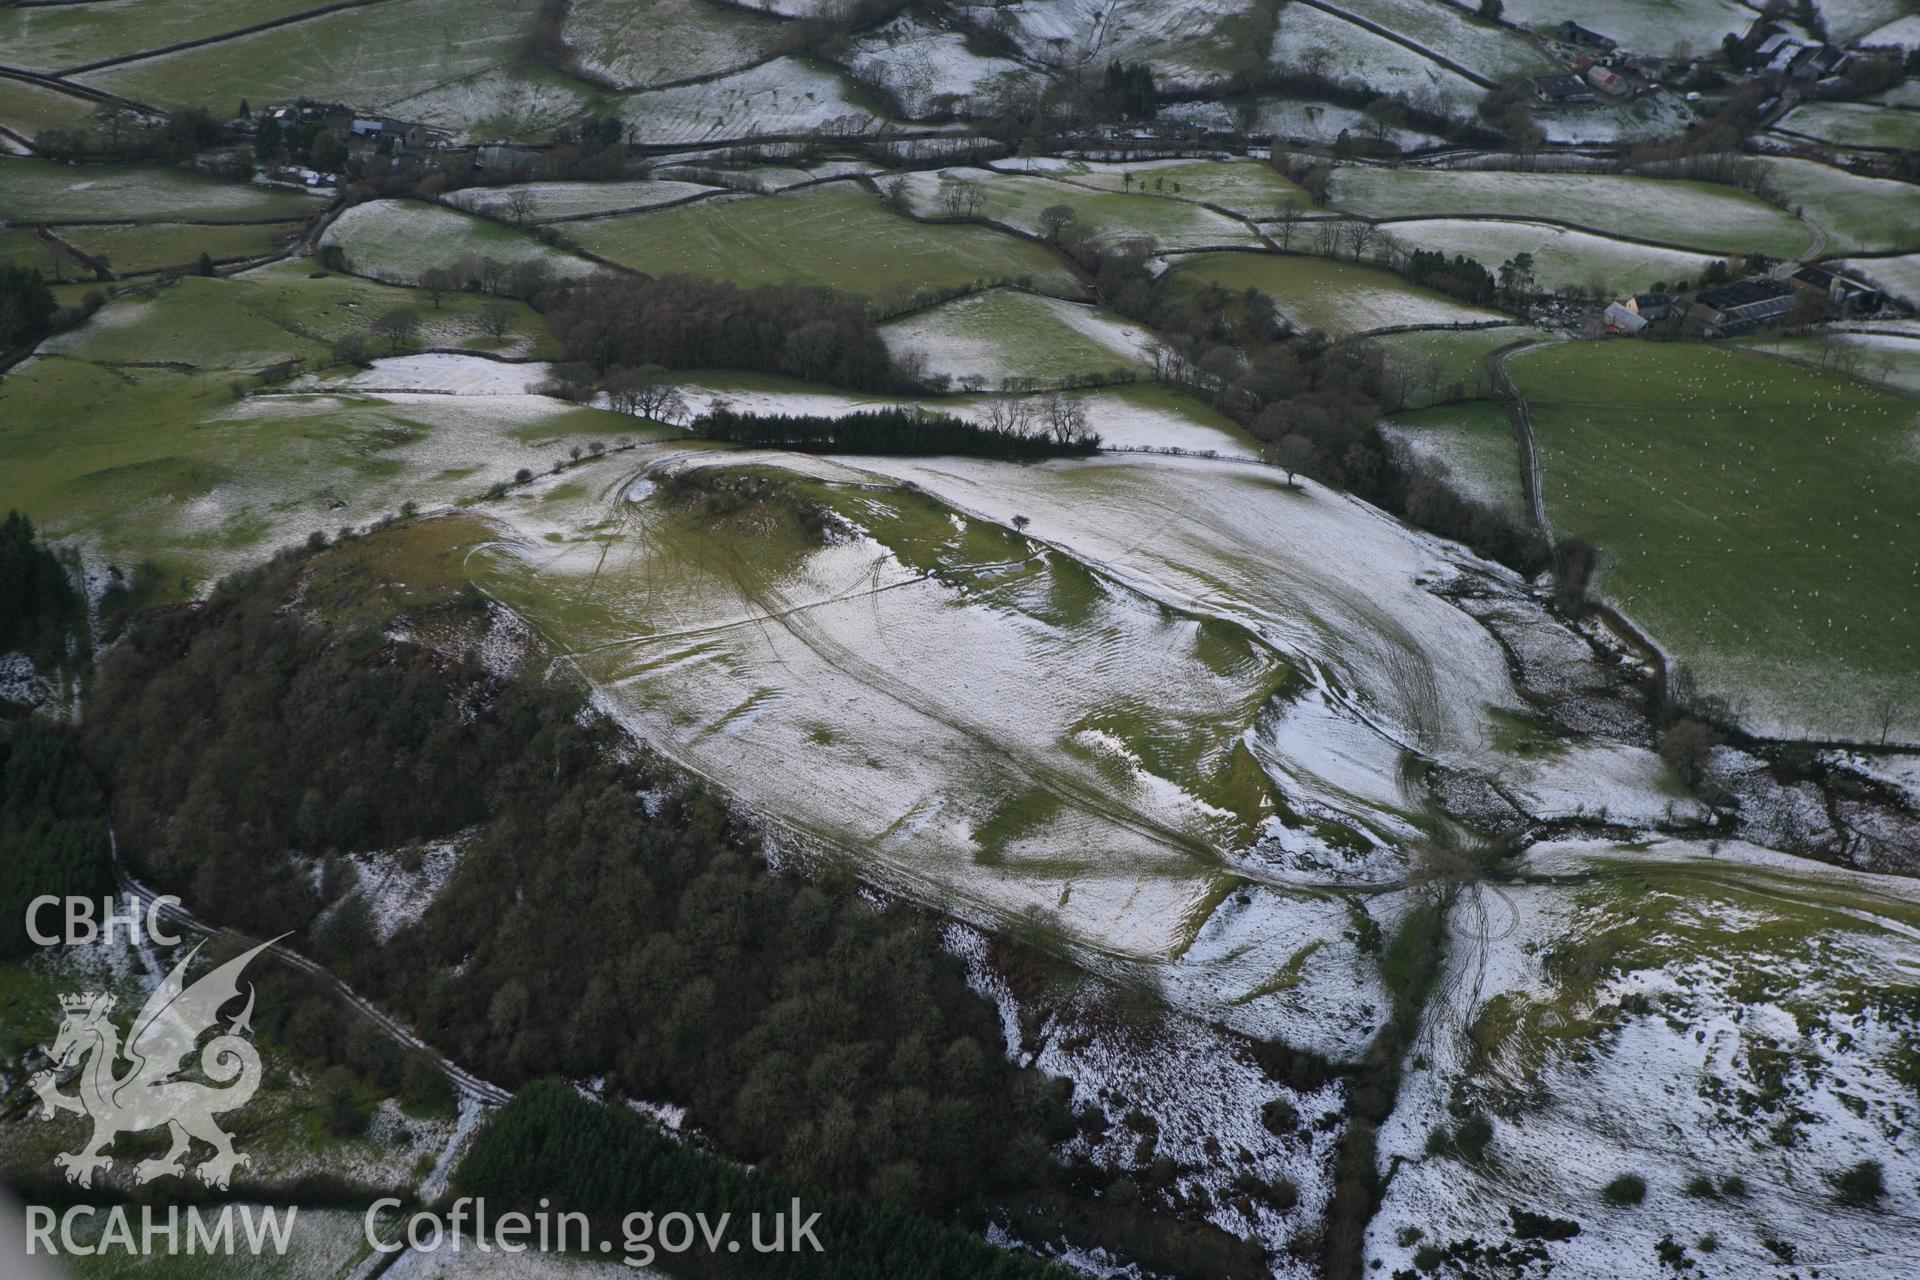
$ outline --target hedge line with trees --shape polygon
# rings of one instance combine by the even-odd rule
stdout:
[[[1015,428],[976,423],[948,415],[895,407],[835,416],[739,413],[720,407],[694,421],[694,431],[710,439],[807,451],[897,455],[975,455],[1005,458],[1034,458],[1092,454],[1099,448],[1100,436],[1086,432],[1023,431]]]

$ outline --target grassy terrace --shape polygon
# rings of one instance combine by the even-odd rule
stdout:
[[[1704,183],[1606,174],[1561,174],[1490,171],[1430,171],[1347,166],[1336,172],[1332,199],[1337,206],[1374,218],[1471,214],[1513,219],[1544,218],[1567,222],[1602,233],[1617,234],[1716,253],[1757,252],[1776,257],[1794,257],[1814,243],[1813,232],[1790,213],[1735,188]]]
[[[1864,734],[1874,705],[1910,683],[1920,654],[1920,518],[1912,500],[1920,475],[1914,399],[1748,352],[1688,344],[1577,343],[1523,353],[1509,369],[1532,407],[1548,511],[1558,534],[1588,536],[1608,552],[1603,590],[1714,691],[1731,696],[1762,726]]]
[[[727,279],[745,285],[798,281],[864,294],[883,304],[905,300],[919,290],[959,287],[982,281],[1028,275],[1041,290],[1064,297],[1084,297],[1084,290],[1069,270],[1041,246],[981,227],[924,225],[890,212],[874,193],[849,181],[785,195],[716,202],[569,225],[568,234],[589,250],[650,274],[688,274]]]

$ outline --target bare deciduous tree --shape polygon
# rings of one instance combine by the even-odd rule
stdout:
[[[1294,204],[1288,203],[1281,208],[1275,218],[1276,236],[1283,250],[1290,250],[1294,235],[1303,221],[1303,214]]]
[[[419,328],[419,316],[411,307],[398,307],[385,312],[374,321],[372,327],[374,334],[388,343],[391,351],[398,351],[401,346],[411,344],[417,335]]]
[[[508,194],[506,205],[510,218],[516,225],[525,226],[533,220],[538,208],[539,201],[534,191],[526,187],[517,187]]]
[[[478,318],[481,329],[486,335],[495,339],[503,339],[511,332],[516,315],[514,306],[504,303],[493,303],[482,309]]]
[[[666,368],[656,365],[648,365],[633,369],[620,369],[611,374],[603,383],[613,409],[664,423],[677,423],[686,417],[688,409],[685,399]]]

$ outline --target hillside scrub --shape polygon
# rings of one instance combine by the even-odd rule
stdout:
[[[875,320],[862,300],[824,288],[784,285],[744,288],[728,283],[681,277],[639,280],[601,276],[557,290],[544,301],[550,326],[571,358],[592,364],[602,375],[617,366],[656,365],[671,369],[728,369],[777,374],[859,390],[878,391],[912,390],[890,357]]]

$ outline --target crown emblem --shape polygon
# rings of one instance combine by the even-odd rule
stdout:
[[[113,1006],[114,996],[95,992],[84,992],[78,994],[62,995],[59,1000],[64,1011],[71,1013],[83,1013],[96,1010],[104,1012]]]

